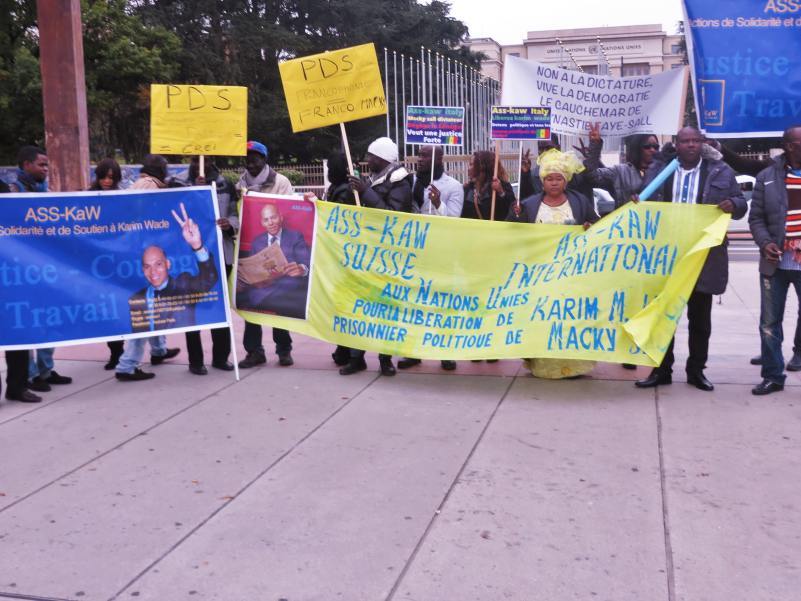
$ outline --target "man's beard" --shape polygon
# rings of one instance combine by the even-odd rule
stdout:
[[[426,182],[426,186],[431,180],[431,173],[430,168],[427,170],[418,170],[417,175],[418,179]],[[444,165],[434,165],[434,180],[437,180],[441,178],[444,172]]]

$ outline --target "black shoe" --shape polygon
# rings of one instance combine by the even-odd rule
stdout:
[[[221,362],[212,362],[212,367],[219,370],[226,371],[234,371],[234,366],[231,362],[226,360]]]
[[[791,372],[801,371],[801,353],[796,353],[794,352],[793,356],[786,366],[787,371],[793,371]]]
[[[784,385],[773,382],[767,379],[763,379],[763,381],[752,389],[752,394],[758,396],[770,394],[774,392],[782,391],[784,389]]]
[[[6,392],[6,400],[17,401],[27,403],[37,403],[42,401],[42,397],[39,396],[27,390],[22,390],[21,392],[15,393]]]
[[[422,363],[421,359],[409,358],[406,358],[399,360],[397,365],[398,369],[407,369]]]
[[[245,369],[254,367],[258,365],[264,364],[267,362],[266,357],[264,353],[259,351],[255,351],[253,352],[249,352],[244,359],[239,362],[239,367]]]
[[[104,369],[108,371],[112,370],[116,367],[118,363],[122,353],[116,354],[118,353],[112,353],[108,361],[104,366]]]
[[[753,357],[750,359],[750,364],[753,365],[762,365],[762,355],[758,355]]]
[[[44,380],[48,383],[52,385],[64,385],[71,384],[73,380],[69,377],[58,374],[55,370],[51,370],[50,375]]]
[[[167,350],[167,352],[163,355],[155,355],[151,354],[151,365],[157,365],[161,364],[165,361],[173,358],[180,353],[180,348],[172,348]]]
[[[117,380],[124,381],[139,381],[151,379],[155,377],[155,373],[145,372],[138,368],[137,368],[131,373],[116,372],[115,376]]]
[[[709,392],[714,390],[714,385],[707,379],[703,373],[704,372],[687,372],[687,383],[695,387],[700,390]]]
[[[452,371],[456,369],[456,362],[452,360],[442,360],[441,363],[441,368],[444,370],[448,371]],[[399,366],[400,368],[400,364],[399,362]]]
[[[635,382],[635,386],[639,388],[650,388],[662,385],[668,385],[672,384],[672,378],[671,374],[662,372],[658,370],[653,370],[650,375],[646,378]]]
[[[500,360],[496,359],[490,359],[485,361],[488,363],[496,363]]]
[[[46,380],[42,378],[38,376],[27,383],[27,388],[39,392],[46,392],[51,391],[51,387]]]
[[[396,375],[396,370],[391,360],[392,359],[385,359],[380,361],[380,371],[381,375],[389,377]]]
[[[280,353],[279,352],[278,357],[279,361],[278,362],[280,366],[291,366],[295,363],[289,351],[286,352]]]
[[[472,363],[478,363],[482,362],[482,360],[471,360]]]
[[[637,368],[637,366],[633,364],[628,363],[624,363],[622,364],[621,364],[624,369],[629,370],[636,370]]]
[[[350,363],[350,352],[348,348],[340,346],[338,346],[335,351],[331,355],[332,359],[337,366],[344,366]]]
[[[189,370],[192,374],[196,375],[200,375],[200,376],[208,374],[208,369],[203,365],[189,365]]]
[[[347,365],[340,368],[339,371],[340,375],[351,375],[367,369],[367,365],[364,359],[360,359],[354,360],[352,359]]]

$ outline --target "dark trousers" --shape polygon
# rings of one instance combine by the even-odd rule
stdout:
[[[783,321],[787,295],[791,284],[795,289],[796,294],[801,300],[801,271],[777,269],[773,276],[769,277],[760,274],[761,307],[760,312],[760,333],[762,362],[761,377],[777,384],[783,384],[786,376],[784,372],[784,360],[782,352],[783,334]],[[796,339],[794,343],[794,353],[798,347],[798,324],[796,330]]]
[[[256,352],[264,353],[264,348],[262,342],[262,328],[260,325],[247,322],[246,321],[243,342],[244,347],[247,353]],[[292,341],[289,331],[278,328],[272,328],[272,335],[276,354],[280,354],[292,351]]]
[[[6,385],[7,383],[7,395],[17,395],[23,392],[27,388],[29,357],[29,351],[23,350],[19,351],[6,351],[5,355],[7,366]]]
[[[223,328],[216,328],[211,330],[212,346],[212,360],[213,364],[221,364],[227,362],[231,351],[230,332],[229,328],[225,327]],[[195,331],[185,332],[187,351],[190,365],[196,366],[200,366],[204,364],[204,355],[200,331]]]
[[[686,372],[697,373],[705,369],[708,356],[709,341],[711,334],[711,319],[712,295],[695,291],[691,295],[687,305],[688,328],[689,338],[689,354],[686,365]],[[665,373],[671,373],[674,361],[674,346],[675,338],[673,338],[658,369]]]
[[[113,341],[108,341],[107,345],[110,351],[112,357],[116,357],[118,359],[122,354],[124,350],[124,341],[120,340],[115,340]]]
[[[363,360],[365,355],[366,351],[362,350],[354,349],[350,349],[351,360]],[[379,354],[378,356],[380,364],[391,360],[393,355]]]

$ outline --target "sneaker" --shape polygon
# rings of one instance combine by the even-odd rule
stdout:
[[[267,362],[266,357],[264,353],[259,351],[249,352],[244,359],[239,362],[239,367],[245,369],[254,367],[258,365],[264,364]]]
[[[58,374],[55,370],[51,370],[50,374],[46,380],[47,384],[60,385],[66,385],[72,383],[72,378]]]
[[[165,361],[173,358],[180,353],[180,348],[169,348],[164,355],[155,355],[151,354],[151,365],[157,365],[161,364]]]
[[[115,376],[117,380],[124,381],[139,381],[151,379],[155,377],[155,373],[145,372],[138,368],[137,368],[131,373],[116,372]]]
[[[47,382],[47,381],[39,376],[38,376],[28,382],[27,387],[28,389],[33,390],[37,392],[47,392],[51,391],[51,386]]]

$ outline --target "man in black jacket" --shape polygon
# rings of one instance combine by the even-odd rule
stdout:
[[[733,214],[735,219],[743,218],[747,209],[747,203],[736,181],[734,171],[720,160],[703,158],[704,135],[696,128],[686,127],[678,131],[676,145],[679,167],[652,196],[651,200],[692,204],[716,204],[721,211]],[[695,287],[688,301],[689,354],[686,365],[687,382],[700,390],[712,391],[715,387],[704,375],[711,332],[711,319],[712,297],[725,291],[728,279],[728,260],[727,249],[728,241],[724,240],[723,244],[710,250]],[[660,366],[654,369],[648,378],[636,382],[636,386],[642,388],[671,384],[674,358],[674,339],[670,344]],[[664,160],[655,160],[645,176],[644,188],[667,166]]]
[[[787,129],[783,136],[784,154],[777,157],[773,163],[757,175],[751,206],[749,224],[755,242],[760,249],[761,257],[759,266],[761,299],[760,328],[762,368],[761,373],[763,381],[751,390],[754,395],[763,395],[782,390],[785,378],[782,351],[783,334],[782,325],[787,293],[790,285],[794,286],[797,295],[801,300],[801,124]]]
[[[368,147],[366,156],[370,175],[366,181],[354,176],[350,176],[351,188],[360,194],[362,204],[369,207],[402,212],[412,212],[412,198],[413,176],[398,162],[399,158],[397,145],[388,137],[381,137],[372,142]],[[366,363],[364,359],[365,351],[355,349],[351,349],[350,362],[339,369],[340,375],[350,375],[366,369]],[[394,376],[396,372],[391,355],[379,354],[380,371],[383,376]]]

